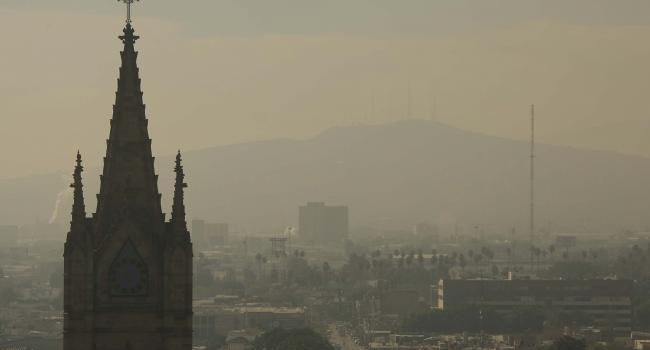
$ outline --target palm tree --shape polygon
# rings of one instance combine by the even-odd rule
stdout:
[[[409,268],[412,265],[413,261],[413,255],[408,255],[406,258],[406,263]]]
[[[325,261],[322,266],[323,276],[324,282],[326,283],[330,280],[330,276],[331,268],[328,262],[326,261]]]
[[[257,253],[255,257],[255,259],[258,269],[258,278],[260,278],[262,273],[262,262],[263,258],[261,254],[262,253]]]
[[[483,259],[483,255],[479,253],[474,255],[474,260],[473,258],[476,267],[480,274],[482,275],[483,271],[481,263]]]
[[[492,273],[493,277],[497,277],[499,274],[499,269],[497,265],[495,264],[493,264],[492,267]]]
[[[460,266],[464,277],[465,268],[467,264],[467,262],[464,255],[461,253],[458,258],[459,262],[459,266]]]
[[[434,266],[438,264],[439,260],[437,256],[438,255],[432,255],[431,258],[431,265]]]

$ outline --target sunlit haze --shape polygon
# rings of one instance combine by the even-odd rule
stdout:
[[[649,156],[650,142],[641,131],[649,131],[650,51],[650,2],[638,0],[506,1],[429,0],[233,1],[192,1],[152,0],[134,4],[134,28],[143,38],[137,42],[146,104],[155,155],[171,155],[181,146],[184,150],[273,138],[309,138],[333,126],[382,123],[409,118],[433,119],[465,129],[516,139],[528,138],[528,106],[534,102],[538,108],[538,137],[541,141]],[[4,49],[0,59],[0,97],[3,126],[0,130],[0,157],[4,178],[69,169],[76,149],[81,149],[90,166],[99,166],[104,150],[116,82],[120,43],[117,39],[123,25],[123,8],[112,1],[32,0],[0,2],[0,30]]]

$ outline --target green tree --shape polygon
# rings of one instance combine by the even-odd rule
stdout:
[[[650,325],[650,300],[645,300],[637,305],[634,309],[634,313],[636,324],[642,329],[647,329]]]
[[[254,350],[334,350],[334,347],[330,344],[328,340],[313,330],[308,328],[303,329],[288,330],[280,329],[275,329],[262,335],[255,340],[253,347]]]
[[[552,346],[551,345],[551,350],[586,350],[586,341],[583,339],[579,339],[569,336],[565,335],[555,340]]]

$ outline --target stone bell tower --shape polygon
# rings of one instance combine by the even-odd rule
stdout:
[[[186,187],[180,151],[177,156],[174,169],[176,176],[171,217],[167,222],[162,211],[152,152],[137,60],[138,54],[134,46],[139,37],[135,35],[130,19],[130,6],[133,0],[124,0],[129,8],[129,18],[120,38],[123,44],[116,99],[110,124],[110,131],[95,214],[87,218],[82,185],[82,158],[78,153],[73,176],[74,199],[71,223],[64,250],[64,350],[151,350],[192,350],[192,245],[185,218],[184,191]]]

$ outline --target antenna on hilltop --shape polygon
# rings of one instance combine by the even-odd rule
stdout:
[[[375,117],[376,113],[376,100],[375,91],[374,88],[371,92],[371,106],[370,117],[368,123],[369,124],[371,124]]]
[[[534,182],[535,168],[535,106],[533,103],[531,106],[531,128],[530,151],[530,221],[529,225],[531,245],[531,267],[532,267],[534,255],[533,249],[535,242],[535,216],[534,218],[535,210],[535,184]]]
[[[435,83],[432,79],[431,84],[431,96],[430,113],[431,113],[430,117],[432,121],[437,121],[438,117],[438,112],[437,97],[436,92]]]
[[[408,83],[407,102],[407,119],[411,119],[412,117],[412,97],[411,82],[409,79]]]

